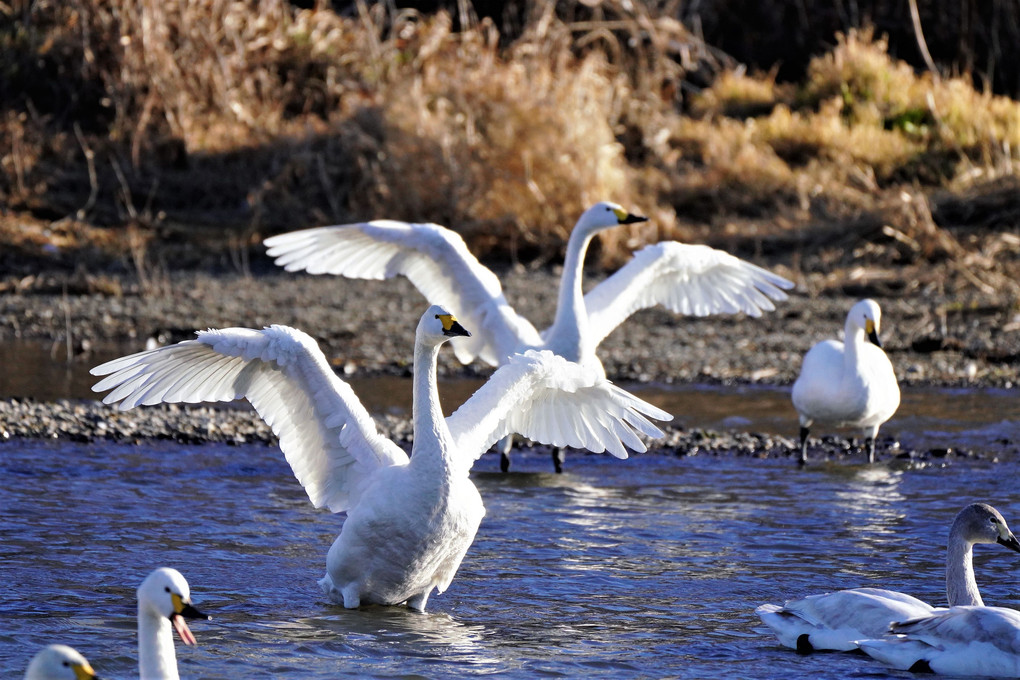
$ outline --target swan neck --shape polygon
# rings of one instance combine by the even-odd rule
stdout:
[[[451,447],[451,437],[441,407],[438,390],[437,368],[440,345],[434,345],[418,342],[415,347],[413,371],[413,439],[411,462],[421,465],[437,461],[444,466],[449,463],[448,457]],[[420,452],[432,452],[428,455],[416,455]]]
[[[171,623],[168,618],[156,615],[139,605],[138,612],[138,648],[140,677],[146,680],[175,680],[179,678]]]
[[[594,349],[586,346],[588,319],[587,311],[584,303],[582,283],[584,258],[593,235],[586,230],[575,227],[568,242],[559,291],[556,315],[548,335],[547,344],[558,354],[571,361],[580,362],[588,353],[593,353]]]
[[[951,534],[947,550],[946,577],[946,585],[948,602],[949,606],[984,606],[975,578],[972,559],[972,544],[961,537]]]

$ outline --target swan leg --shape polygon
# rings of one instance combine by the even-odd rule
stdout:
[[[505,473],[509,472],[511,459],[509,454],[513,444],[513,435],[511,434],[498,441],[495,447],[500,453],[500,466],[501,472]]]
[[[412,597],[407,600],[407,606],[411,609],[420,612],[424,612],[425,608],[431,589]]]
[[[565,461],[565,451],[560,447],[553,447],[551,455],[556,474],[561,474],[563,471],[563,465]]]
[[[867,437],[865,441],[865,447],[868,453],[868,462],[872,465],[875,461],[875,437]]]
[[[810,428],[802,425],[800,428],[800,454],[798,464],[802,466],[806,464],[807,460],[807,441]]]

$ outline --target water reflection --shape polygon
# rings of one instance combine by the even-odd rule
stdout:
[[[327,603],[315,584],[342,519],[311,507],[278,450],[268,446],[194,446],[12,441],[0,444],[0,576],[9,588],[0,602],[0,665],[21,669],[38,646],[57,640],[79,647],[105,676],[134,676],[134,587],[153,566],[174,565],[189,578],[197,604],[216,618],[192,626],[201,646],[178,651],[183,677],[458,677],[485,675],[528,678],[540,675],[802,678],[876,675],[874,662],[851,655],[806,660],[781,648],[762,631],[752,609],[758,604],[841,588],[869,585],[893,588],[935,603],[944,600],[945,539],[957,510],[972,500],[987,500],[1020,526],[1020,502],[1002,465],[961,461],[920,468],[817,463],[802,470],[784,460],[640,455],[621,462],[606,455],[573,455],[567,474],[477,472],[474,477],[489,511],[448,593],[431,597],[426,615],[397,608],[372,607],[352,612]],[[979,545],[974,562],[987,602],[1016,606],[1015,554]],[[515,459],[521,470],[547,470],[547,453],[525,449]]]

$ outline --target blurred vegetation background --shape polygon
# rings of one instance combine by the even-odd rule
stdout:
[[[652,0],[555,0],[402,2],[247,0],[4,0],[0,4],[0,257],[4,288],[25,287],[25,275],[43,266],[79,273],[117,266],[151,279],[162,267],[200,266],[247,272],[261,253],[260,239],[278,231],[375,218],[435,221],[457,229],[480,258],[538,266],[558,261],[572,223],[589,203],[608,198],[653,218],[648,223],[605,233],[591,261],[612,268],[641,244],[668,238],[707,243],[778,268],[813,292],[854,287],[893,294],[929,287],[965,295],[1020,298],[1020,59],[1020,3],[1015,0],[831,0]]]

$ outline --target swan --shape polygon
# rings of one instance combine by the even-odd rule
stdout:
[[[671,416],[610,383],[596,371],[545,352],[528,352],[510,359],[452,415],[444,419],[439,402],[436,374],[439,347],[452,337],[468,336],[468,331],[444,308],[433,305],[423,314],[416,330],[413,372],[413,444],[410,458],[400,447],[377,432],[374,423],[347,383],[336,377],[313,338],[291,327],[273,326],[260,330],[237,328],[200,332],[196,339],[114,360],[91,370],[95,374],[108,376],[93,387],[97,391],[114,388],[103,400],[124,410],[143,403],[249,400],[278,437],[282,451],[313,505],[348,514],[341,531],[327,555],[325,576],[318,582],[328,598],[350,609],[366,604],[403,604],[422,612],[433,589],[443,592],[451,582],[485,513],[481,497],[468,475],[473,462],[496,440],[514,431],[549,444],[575,446],[626,457],[626,446],[640,452],[646,449],[636,432],[657,438],[663,433],[644,416],[667,421]]]
[[[781,644],[803,653],[819,650],[849,651],[857,648],[857,640],[878,638],[887,632],[890,623],[928,615],[939,610],[918,599],[899,592],[875,588],[857,588],[810,596],[787,602],[783,607],[765,603],[755,610],[765,624],[775,633]],[[946,589],[949,605],[983,605],[974,574],[972,563],[972,546],[977,543],[997,543],[1020,553],[1020,544],[999,512],[987,503],[974,503],[962,509],[955,518],[950,529],[946,558]]]
[[[879,336],[881,313],[879,305],[874,300],[866,299],[856,303],[849,312],[845,324],[844,342],[830,339],[815,344],[805,355],[800,373],[792,388],[792,400],[800,421],[800,465],[807,462],[807,438],[812,424],[819,423],[834,427],[853,427],[864,431],[870,464],[874,462],[876,437],[880,426],[892,417],[899,405],[900,394],[894,370],[880,343]]]
[[[191,604],[189,584],[180,572],[171,568],[158,568],[150,573],[137,588],[137,623],[140,677],[146,680],[175,680],[179,679],[172,629],[176,631],[184,645],[196,645],[196,640],[186,623],[186,618],[206,619],[210,618]]]
[[[605,371],[595,352],[601,341],[636,311],[660,304],[677,313],[700,316],[742,312],[754,317],[775,309],[773,302],[787,299],[783,290],[794,287],[790,281],[722,251],[702,245],[661,242],[638,251],[631,261],[584,296],[582,289],[583,260],[594,234],[615,226],[648,221],[612,202],[600,202],[587,209],[575,224],[568,241],[553,324],[541,333],[506,301],[499,279],[473,256],[458,233],[440,225],[383,220],[306,229],[266,238],[267,254],[288,271],[340,275],[350,278],[381,279],[405,275],[431,303],[443,304],[476,331],[470,338],[457,338],[452,343],[457,359],[466,364],[478,359],[492,366],[501,366],[513,355],[530,349],[549,350],[569,360]],[[500,441],[502,470],[509,469],[510,438]],[[562,454],[554,449],[553,459],[557,472],[562,471]]]
[[[949,675],[1020,678],[1020,611],[1001,607],[958,606],[932,615],[890,624],[891,634],[878,639],[860,641],[859,647],[870,656],[898,669]]]
[[[23,680],[88,680],[97,678],[96,673],[84,656],[69,646],[58,644],[53,644],[45,647],[36,653],[30,662]]]

